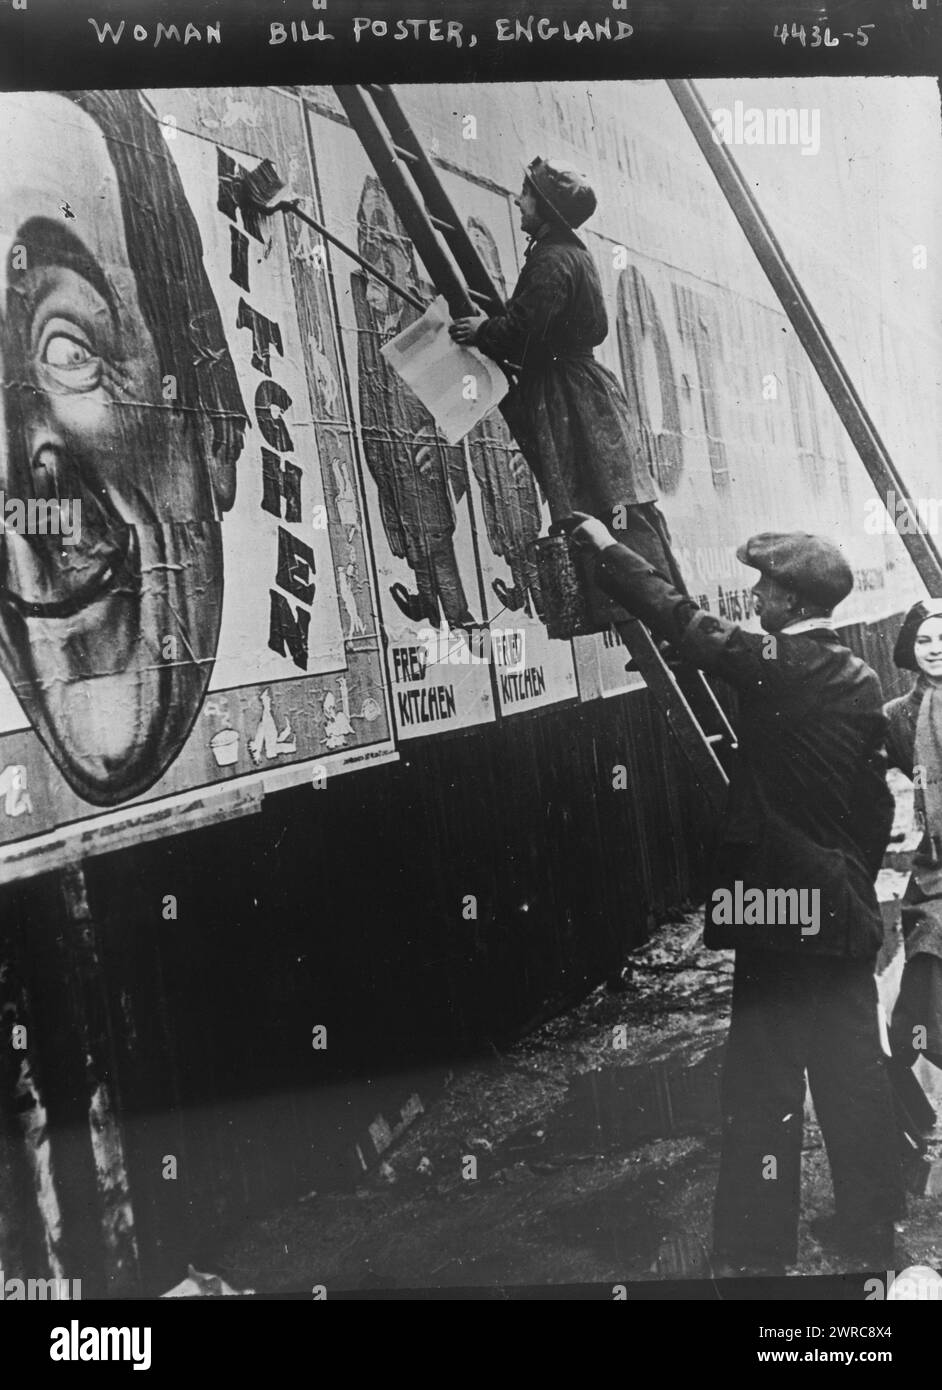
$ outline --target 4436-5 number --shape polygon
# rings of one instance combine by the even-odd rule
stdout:
[[[842,38],[855,41],[858,46],[866,46],[870,41],[869,31],[875,28],[875,24],[867,24],[858,26],[855,33],[851,31],[832,35],[829,26],[822,27],[814,23],[807,31],[803,24],[793,22],[787,23],[775,24],[773,28],[773,37],[779,39],[783,44],[790,40],[797,40],[804,47],[814,48],[820,46],[833,47],[838,45]]]

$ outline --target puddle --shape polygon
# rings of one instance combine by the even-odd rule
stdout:
[[[593,1149],[600,1153],[626,1151],[651,1141],[719,1131],[720,1105],[719,1080],[723,1048],[717,1046],[692,1065],[681,1057],[665,1062],[598,1068],[573,1077],[566,1099],[550,1129],[550,1145]]]

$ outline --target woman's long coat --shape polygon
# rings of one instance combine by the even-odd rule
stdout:
[[[643,452],[638,424],[633,420],[621,386],[614,374],[594,358],[593,349],[604,341],[609,328],[597,268],[579,237],[560,228],[548,230],[531,243],[517,286],[503,314],[489,318],[477,329],[476,346],[490,357],[520,367],[519,381],[503,404],[504,414],[530,466],[544,489],[554,520],[580,510],[608,519],[615,506],[652,502],[657,494]]]

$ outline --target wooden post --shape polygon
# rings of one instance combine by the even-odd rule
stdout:
[[[0,1268],[3,1278],[22,1278],[28,1276],[29,1260],[24,1228],[28,1219],[23,1200],[24,1192],[24,1154],[20,1131],[15,1111],[16,1077],[18,1062],[12,1047],[5,1017],[0,1040]],[[8,967],[5,960],[0,967],[4,976]],[[35,1270],[37,1276],[43,1271]]]
[[[24,948],[25,889],[7,888],[3,898],[3,927],[0,942],[0,1261],[1,1279],[64,1278],[61,1217],[52,1164],[43,1082],[43,1070],[27,984],[28,962]]]
[[[83,865],[78,861],[55,874],[62,913],[56,939],[58,948],[56,966],[64,983],[69,1012],[68,1031],[82,1061],[85,1112],[98,1198],[98,1221],[107,1293],[112,1296],[129,1296],[138,1290],[138,1255],[133,1212],[118,1107],[117,1078],[106,987],[97,931],[90,909]]]

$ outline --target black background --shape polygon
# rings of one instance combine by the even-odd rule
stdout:
[[[631,0],[627,10],[616,10],[605,0],[396,0],[328,0],[326,10],[313,10],[309,0],[79,0],[27,0],[26,10],[12,9],[12,0],[0,0],[0,89],[16,89],[329,83],[359,81],[481,81],[797,75],[933,74],[939,71],[940,0],[926,0],[926,10],[914,10],[911,0],[834,0],[830,5],[784,0]],[[581,20],[631,23],[634,35],[621,41],[498,41],[495,20],[522,18],[532,14],[576,30]],[[479,39],[475,48],[443,42],[365,38],[353,41],[353,16],[376,19],[431,18],[459,21]],[[219,21],[222,43],[163,41],[155,48],[156,23],[204,26]],[[330,41],[269,44],[269,23],[293,21],[315,31],[319,19],[335,37]],[[865,47],[843,36],[836,47],[809,46],[813,23],[838,34],[855,33],[858,25],[874,24]],[[99,42],[91,20],[126,26],[120,43]],[[774,24],[805,24],[808,41],[773,37]],[[144,42],[131,37],[136,23],[149,30]]]

